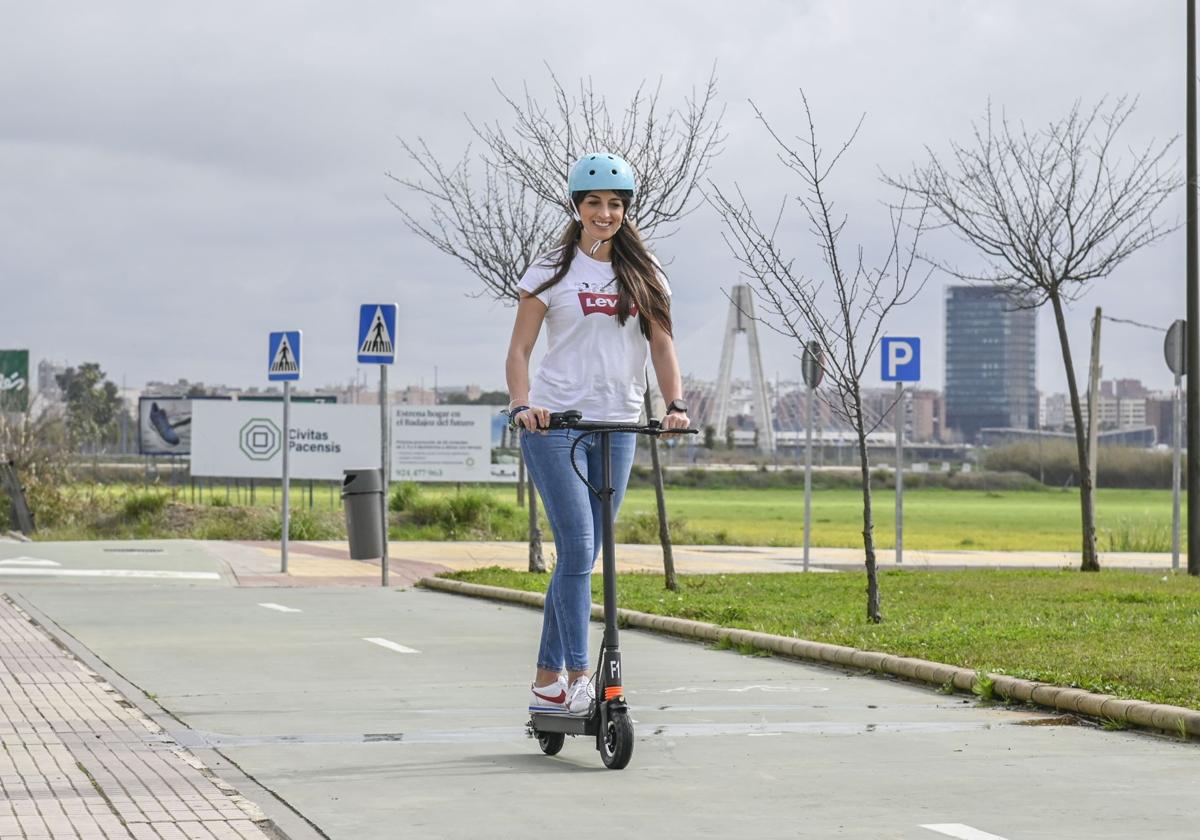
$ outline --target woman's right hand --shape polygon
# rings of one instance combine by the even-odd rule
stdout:
[[[551,411],[547,408],[536,406],[530,406],[516,415],[515,420],[523,429],[532,432],[544,431],[548,428]]]

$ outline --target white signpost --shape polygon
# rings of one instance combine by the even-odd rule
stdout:
[[[388,406],[388,366],[395,362],[398,304],[364,304],[360,306],[359,326],[357,344],[357,361],[361,364],[380,364],[380,459],[382,483],[382,537],[381,582],[383,586],[388,586],[389,576],[388,526],[390,430]]]
[[[806,344],[802,359],[802,376],[806,386],[806,446],[804,486],[805,490],[803,548],[803,571],[808,573],[810,564],[811,500],[812,440],[814,390],[822,381],[824,374],[823,364],[824,356],[820,342],[811,341]]]
[[[301,375],[301,331],[277,331],[269,334],[268,381],[283,381],[284,398],[283,403],[283,441],[289,441],[290,382],[299,380]],[[282,459],[282,511],[281,548],[281,573],[287,574],[288,569],[288,544],[290,523],[289,496],[288,447],[284,445]]]
[[[1173,414],[1172,422],[1173,434],[1172,484],[1173,498],[1172,546],[1172,570],[1178,570],[1180,563],[1181,537],[1181,451],[1183,427],[1182,406],[1182,378],[1186,373],[1186,320],[1176,320],[1168,330],[1164,345],[1164,352],[1168,366],[1174,375]]]
[[[895,561],[897,565],[902,565],[903,543],[903,437],[905,417],[904,404],[904,383],[920,381],[920,339],[915,337],[883,337],[882,342],[882,380],[896,382],[896,397],[894,405],[896,436],[895,501]]]

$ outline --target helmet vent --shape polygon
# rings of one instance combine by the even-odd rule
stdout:
[[[589,171],[589,175],[595,175],[596,173],[597,172],[593,169]]]
[[[610,170],[613,175],[617,175],[618,174],[617,169],[613,168],[615,169]]]

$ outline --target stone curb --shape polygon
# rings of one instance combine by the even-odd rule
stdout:
[[[864,669],[940,686],[950,684],[957,690],[971,692],[976,683],[976,673],[970,669],[924,660],[764,633],[723,627],[714,624],[623,609],[618,609],[618,624],[709,642],[725,640],[734,645],[748,645],[782,655],[838,666]],[[1200,711],[1169,705],[1120,698],[997,674],[989,674],[996,697],[1034,704],[1065,712],[1157,730],[1177,736],[1185,731],[1190,735],[1200,736]],[[541,594],[427,576],[415,584],[433,590],[542,608],[545,596]],[[603,620],[603,606],[592,604],[592,619]]]

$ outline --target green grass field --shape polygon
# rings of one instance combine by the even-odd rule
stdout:
[[[1194,642],[1200,630],[1200,581],[1181,574],[1156,575],[1109,570],[1093,575],[1075,571],[983,570],[962,571],[900,570],[879,573],[884,623],[874,626],[865,619],[864,574],[856,573],[822,575],[778,574],[680,576],[680,592],[665,591],[661,574],[622,574],[618,581],[619,605],[624,608],[913,657],[1126,697],[1200,708],[1200,648]],[[544,591],[549,576],[498,569],[488,569],[447,575],[462,580],[531,591]],[[594,600],[601,599],[599,575],[593,577]]]
[[[1077,490],[985,491],[919,487],[905,492],[905,546],[911,549],[1079,551],[1080,516]],[[667,502],[676,543],[792,546],[802,543],[803,493],[800,488],[700,488],[676,486],[667,488]],[[1169,491],[1101,489],[1097,499],[1099,549],[1106,551],[1169,551],[1170,545],[1171,500]],[[49,527],[43,538],[87,538],[87,511],[103,509],[118,513],[129,498],[149,492],[206,509],[213,506],[240,508],[252,505],[247,485],[238,488],[207,488],[194,497],[189,486],[146,489],[139,485],[76,485],[69,489],[70,509],[78,512],[71,529]],[[862,513],[860,492],[853,488],[814,490],[812,545],[820,547],[861,547]],[[618,540],[656,542],[654,491],[637,486],[628,492],[618,523]],[[526,523],[520,511],[509,509],[505,515],[493,515],[486,529],[466,527],[454,531],[455,538],[524,540]],[[894,546],[894,496],[890,489],[875,492],[874,507],[877,547]],[[317,515],[339,519],[341,499],[328,483],[316,485],[312,498]],[[394,539],[443,539],[451,536],[438,526],[414,526],[401,522],[392,526]],[[483,488],[462,488],[462,494],[483,492],[510,506],[515,503],[515,488],[490,486]],[[279,505],[280,490],[259,486],[252,506],[262,509]],[[458,491],[452,486],[423,486],[419,495],[428,501],[453,497]],[[293,486],[292,511],[306,511],[310,500],[306,481]],[[156,531],[153,523],[142,526],[146,536],[190,536]]]
[[[1080,547],[1080,507],[1078,491],[977,491],[919,488],[904,493],[904,531],[906,548],[920,549],[1077,551]],[[667,492],[669,516],[683,518],[690,529],[723,536],[722,542],[737,545],[798,545],[802,543],[803,492],[789,489],[710,490],[671,487]],[[1106,531],[1126,544],[1120,550],[1170,550],[1171,493],[1159,490],[1100,490],[1096,499],[1100,549],[1108,550]],[[826,547],[861,546],[862,495],[855,489],[814,490],[812,545]],[[888,489],[873,495],[876,544],[883,549],[894,545],[894,493]],[[655,512],[654,493],[649,490],[631,490],[622,509],[622,516]],[[1145,547],[1135,544],[1139,536],[1148,540]]]

